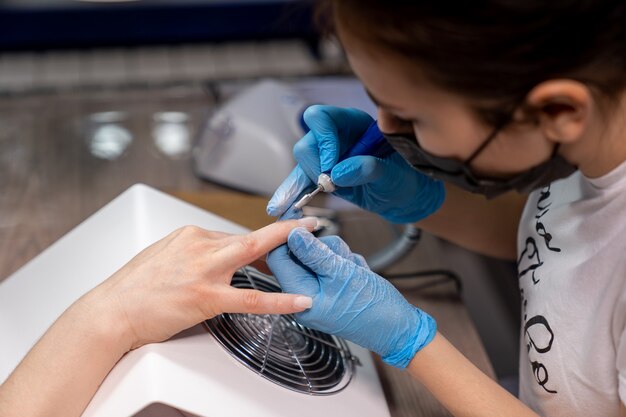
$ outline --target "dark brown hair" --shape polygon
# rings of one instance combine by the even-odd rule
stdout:
[[[532,88],[543,81],[555,78],[568,78],[580,81],[605,97],[615,99],[626,85],[626,13],[624,0],[494,0],[462,1],[434,0],[426,1],[326,0],[320,2],[319,14],[357,38],[390,49],[414,60],[429,80],[443,88],[476,102],[476,109],[487,123],[496,124],[522,102]]]

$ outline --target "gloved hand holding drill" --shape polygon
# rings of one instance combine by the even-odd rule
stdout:
[[[361,110],[321,105],[313,105],[304,112],[304,121],[311,130],[294,146],[294,155],[298,164],[284,182],[280,185],[267,206],[268,214],[285,219],[299,217],[302,212],[293,209],[293,204],[308,190],[314,187],[321,172],[328,172],[333,182],[337,187],[334,194],[367,210],[374,212],[395,223],[408,223],[420,220],[436,211],[441,205],[445,196],[443,184],[413,169],[398,153],[394,152],[383,158],[367,155],[357,156],[341,160],[341,156],[360,138],[374,120],[369,115]]]

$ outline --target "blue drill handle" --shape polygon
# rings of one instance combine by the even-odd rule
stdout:
[[[376,121],[373,121],[358,141],[349,149],[345,153],[341,155],[340,160],[344,160],[351,157],[365,155],[369,155],[381,158],[383,158],[389,155],[395,151],[387,141],[379,129]]]

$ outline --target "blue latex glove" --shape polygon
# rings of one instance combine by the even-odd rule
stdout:
[[[296,228],[290,233],[287,244],[280,246],[268,255],[268,264],[285,292],[312,296],[313,304],[311,308],[295,315],[298,322],[312,328],[347,339],[379,354],[387,364],[401,368],[406,367],[417,352],[432,340],[436,332],[436,323],[430,316],[412,305],[386,280],[370,270],[362,257],[352,253],[346,244],[336,236],[317,238],[303,228]]]
[[[270,216],[279,216],[283,219],[301,216],[301,211],[293,209],[293,205],[301,196],[315,188],[319,174],[323,172],[329,172],[332,180],[338,188],[333,194],[337,195],[365,209],[379,214],[393,223],[408,223],[420,220],[436,211],[441,205],[445,196],[443,184],[415,170],[396,152],[382,159],[371,156],[356,156],[339,162],[339,157],[355,143],[373,121],[369,115],[361,110],[321,105],[316,105],[308,107],[303,115],[304,120],[311,130],[294,146],[294,155],[298,164],[287,178],[278,188],[268,204],[267,211]]]

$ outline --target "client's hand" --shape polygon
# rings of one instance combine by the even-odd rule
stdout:
[[[108,279],[79,299],[63,313],[36,344],[5,382],[0,385],[0,415],[4,417],[39,416],[57,416],[72,417],[81,415],[105,377],[125,353],[146,343],[162,341],[187,328],[223,312],[243,312],[276,314],[298,312],[311,306],[311,298],[288,294],[266,293],[244,289],[236,289],[230,286],[231,278],[237,269],[256,260],[272,249],[285,242],[290,231],[299,225],[311,230],[317,226],[317,219],[307,218],[276,223],[243,236],[208,231],[195,227],[184,227],[172,233],[144,250]]]
[[[268,293],[245,289],[236,289],[230,286],[231,278],[236,270],[256,260],[285,241],[290,230],[297,226],[307,226],[311,231],[318,222],[314,217],[297,221],[278,222],[244,236],[214,232],[191,226],[179,229],[144,250],[108,279],[85,296],[83,301],[95,305],[98,311],[108,311],[125,331],[123,338],[129,342],[128,348],[133,349],[147,343],[165,340],[178,332],[223,312],[282,314],[301,311],[311,305],[311,298],[288,294]]]

